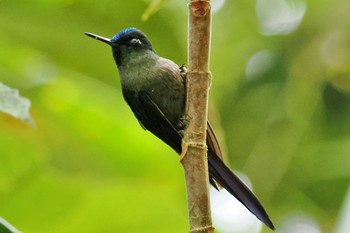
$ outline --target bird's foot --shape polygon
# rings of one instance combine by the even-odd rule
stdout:
[[[181,75],[186,75],[187,73],[187,68],[185,64],[183,64],[179,67]]]

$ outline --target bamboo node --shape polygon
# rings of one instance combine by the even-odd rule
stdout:
[[[211,6],[210,7],[210,2],[201,0],[199,1],[193,1],[190,3],[190,7],[191,11],[195,17],[203,17],[207,15],[207,14],[210,10]]]

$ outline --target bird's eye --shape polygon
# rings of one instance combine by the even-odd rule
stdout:
[[[141,41],[138,39],[134,38],[130,40],[130,45],[141,45]]]

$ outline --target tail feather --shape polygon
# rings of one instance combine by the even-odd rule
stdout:
[[[240,201],[245,207],[259,219],[271,229],[274,230],[274,226],[262,205],[252,192],[223,162],[221,159],[209,150],[208,153],[208,164],[209,168],[210,178],[213,179],[223,187],[230,193]]]

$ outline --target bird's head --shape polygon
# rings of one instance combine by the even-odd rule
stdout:
[[[126,57],[144,53],[148,51],[153,51],[152,45],[146,36],[143,32],[135,28],[126,28],[118,33],[110,39],[97,35],[87,32],[85,32],[86,35],[93,38],[103,42],[111,46],[112,47],[113,55],[117,65],[120,66]]]

